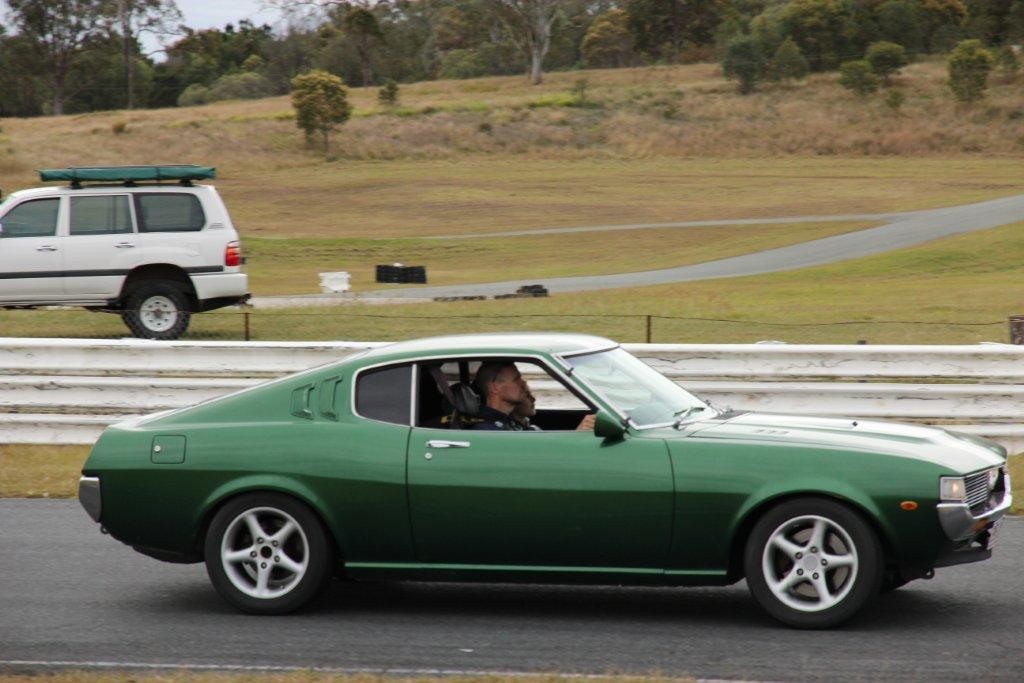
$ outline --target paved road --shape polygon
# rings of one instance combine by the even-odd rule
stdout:
[[[393,288],[360,293],[360,298],[425,298],[504,294],[513,292],[522,285],[542,283],[552,292],[584,291],[632,287],[761,274],[820,265],[894,250],[949,236],[998,226],[1024,220],[1024,194],[973,204],[897,215],[885,214],[893,220],[882,226],[778,248],[704,263],[657,270],[604,275],[555,278],[542,278],[464,285]],[[678,223],[578,228],[543,229],[539,232],[574,232],[652,227],[691,227],[695,224]],[[778,219],[758,219],[756,223],[779,222],[850,220],[850,216],[830,217],[805,217]],[[530,230],[508,234],[534,234]]]
[[[0,672],[45,672],[63,665],[109,667],[325,667],[342,671],[649,673],[728,679],[813,681],[892,680],[1020,680],[1024,646],[1021,617],[1024,612],[1024,519],[1007,519],[995,558],[985,563],[942,569],[933,581],[914,583],[882,599],[845,629],[823,632],[799,632],[778,626],[756,608],[743,586],[708,589],[680,589],[393,583],[336,584],[313,611],[287,617],[250,617],[233,612],[214,594],[200,565],[169,565],[146,558],[100,533],[74,501],[0,501],[5,541],[0,556]]]

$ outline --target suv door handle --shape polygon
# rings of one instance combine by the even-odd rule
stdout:
[[[59,249],[57,247],[50,245],[46,245],[38,247],[36,251],[49,252],[57,251]]]
[[[133,248],[136,246],[133,244],[125,242],[115,244],[115,248],[121,249],[126,248]]]
[[[467,448],[471,446],[470,442],[466,441],[431,440],[426,443],[428,448]]]

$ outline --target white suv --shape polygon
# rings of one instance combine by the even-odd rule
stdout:
[[[243,273],[239,239],[224,205],[213,186],[192,184],[190,180],[213,177],[213,168],[182,166],[163,167],[113,167],[40,171],[43,180],[70,179],[70,185],[25,190],[13,193],[0,205],[0,307],[17,308],[50,305],[79,305],[98,310],[118,311],[134,336],[156,339],[176,339],[186,330],[191,313],[242,303],[249,298],[247,276]],[[84,181],[114,179],[120,183],[82,185]]]

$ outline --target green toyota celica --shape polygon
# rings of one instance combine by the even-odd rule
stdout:
[[[381,346],[326,365],[190,407],[122,422],[105,430],[84,465],[78,497],[106,533],[150,556],[173,562],[205,562],[212,582],[223,598],[247,613],[276,614],[295,610],[313,599],[331,578],[679,585],[725,585],[745,578],[754,597],[772,617],[792,626],[820,629],[848,619],[877,594],[917,578],[930,578],[935,568],[989,558],[999,522],[1012,503],[1004,449],[993,442],[939,429],[870,421],[810,418],[720,410],[706,404],[605,338],[564,334],[509,334],[441,337]],[[536,397],[536,408],[492,422],[493,409],[481,398],[474,380],[482,363],[513,366]]]

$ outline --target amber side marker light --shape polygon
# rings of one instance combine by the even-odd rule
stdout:
[[[912,511],[918,509],[918,503],[914,501],[902,501],[900,504],[900,508],[905,511]]]

